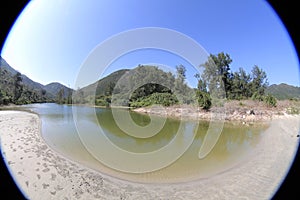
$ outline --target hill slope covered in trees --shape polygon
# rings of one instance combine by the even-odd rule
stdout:
[[[9,103],[18,104],[38,103],[45,102],[53,102],[57,101],[59,91],[64,91],[62,98],[66,98],[68,94],[72,93],[72,89],[65,86],[59,83],[51,83],[47,85],[43,85],[39,83],[32,80],[25,75],[17,71],[13,68],[1,57],[0,58],[0,100],[0,104],[11,104]]]
[[[213,101],[217,99],[232,100],[244,100],[251,99],[257,101],[263,101],[269,106],[276,106],[276,99],[282,99],[274,91],[274,85],[269,86],[267,74],[263,69],[255,65],[250,72],[246,72],[243,68],[239,68],[238,71],[231,71],[230,67],[232,60],[228,54],[222,52],[216,55],[210,55],[205,63],[201,64],[204,68],[203,74],[195,74],[195,78],[199,81],[197,88],[190,88],[186,83],[186,68],[182,65],[176,66],[176,74],[164,71],[155,66],[140,65],[133,69],[119,70],[86,87],[76,91],[76,103],[80,103],[104,106],[122,106],[139,107],[148,106],[154,104],[161,104],[166,106],[176,104],[192,104],[197,105],[205,109],[209,109],[212,105],[218,103]],[[289,97],[298,97],[297,89],[295,87],[286,85],[289,89]]]
[[[300,87],[294,86],[293,86],[283,83],[279,84],[273,84],[268,87],[267,86],[266,92],[269,93],[275,97],[279,100],[292,99],[300,99]]]

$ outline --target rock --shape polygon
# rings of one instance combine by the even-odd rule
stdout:
[[[248,110],[246,113],[249,115],[255,115],[255,114],[254,110]]]

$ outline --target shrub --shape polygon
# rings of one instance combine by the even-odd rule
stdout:
[[[300,109],[295,107],[291,107],[287,108],[287,113],[289,114],[296,115],[300,114]]]
[[[275,97],[269,94],[266,96],[265,95],[264,101],[268,106],[272,107],[276,107],[277,105],[277,101]]]
[[[254,100],[263,101],[264,99],[263,95],[262,95],[258,92],[254,92],[254,93],[251,98],[253,99],[251,100]]]
[[[201,108],[205,110],[209,110],[210,109],[212,104],[212,100],[209,94],[210,93],[198,91],[197,92],[196,94],[198,98],[198,104]]]
[[[144,107],[149,106],[155,104],[159,104],[165,106],[170,106],[175,104],[178,103],[176,96],[170,93],[154,93],[148,96],[139,98],[132,102],[130,104],[131,107]]]

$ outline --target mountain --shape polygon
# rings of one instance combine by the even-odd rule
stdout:
[[[266,93],[270,94],[277,98],[278,100],[291,99],[293,98],[300,99],[300,87],[290,85],[283,83],[279,84],[275,84],[271,85],[266,89]]]
[[[173,73],[164,71],[157,66],[147,65],[139,65],[132,69],[124,69],[114,72],[107,76],[89,85],[78,90],[74,94],[73,103],[88,104],[94,104],[98,106],[132,106],[130,105],[139,106],[144,105],[144,103],[153,103],[167,105],[172,104],[178,101],[185,103],[193,101],[193,89],[189,87],[183,80],[176,79]],[[173,93],[176,92],[176,95]]]
[[[4,69],[13,75],[14,75],[18,72],[10,66],[1,56],[0,59],[0,68]]]
[[[43,89],[44,86],[43,85],[32,80],[25,75],[21,73],[22,81],[27,87],[32,89],[39,90]],[[16,75],[18,71],[13,68],[2,58],[1,59],[1,65],[0,67],[4,70],[8,71],[12,76]]]
[[[22,87],[23,85],[22,91],[20,90],[19,104],[27,103],[44,102],[51,102],[56,100],[57,95],[60,90],[63,90],[63,98],[66,98],[73,90],[59,83],[51,83],[46,85],[36,82],[32,80],[24,74],[20,74],[21,82]],[[5,102],[17,103],[15,102],[15,81],[16,77],[19,72],[13,68],[1,57],[0,58],[0,90],[1,94],[0,95],[1,99],[0,100],[0,104],[4,103],[3,102],[3,98],[5,97]]]
[[[126,73],[130,71],[129,69],[122,69],[117,71],[116,71],[101,79],[87,86],[80,89],[80,91],[83,91],[86,96],[95,94],[95,90],[96,91],[96,95],[105,95],[105,92],[109,90],[110,88],[114,88],[118,80]]]
[[[67,96],[73,92],[73,89],[70,88],[62,84],[57,82],[53,82],[53,83],[48,84],[42,87],[44,88],[47,92],[51,94],[55,97],[58,93],[59,91],[63,90],[63,97],[65,98],[69,97]]]

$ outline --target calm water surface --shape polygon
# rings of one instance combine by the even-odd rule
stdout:
[[[104,173],[123,179],[141,182],[179,182],[199,179],[208,177],[225,171],[233,167],[243,161],[251,153],[260,140],[261,135],[267,127],[266,125],[255,125],[250,126],[225,123],[222,133],[217,143],[211,152],[203,159],[198,159],[198,153],[209,126],[208,122],[199,122],[198,128],[194,128],[195,139],[192,144],[182,156],[172,164],[162,169],[153,172],[136,174],[117,171],[106,166],[93,157],[82,143],[79,136],[73,119],[72,106],[52,104],[49,103],[45,104],[37,104],[25,105],[24,108],[38,113],[42,121],[42,135],[46,142],[54,149],[60,153],[73,160]],[[116,145],[121,148],[130,152],[142,153],[156,150],[161,148],[168,144],[177,134],[181,122],[187,131],[189,127],[196,127],[197,122],[189,121],[183,121],[167,118],[166,122],[160,132],[154,136],[149,138],[138,138],[130,136],[123,132],[117,125],[114,120],[111,109],[84,107],[77,106],[78,123],[86,127],[84,135],[85,139],[95,142],[95,135],[98,134],[100,125],[105,135]],[[146,115],[131,112],[131,117],[138,125],[145,126],[151,122],[150,117]],[[182,134],[179,143],[174,148],[178,148],[187,142],[187,138],[193,133],[188,132]],[[103,141],[96,141],[96,145],[92,149],[96,151],[102,151]],[[117,154],[114,159],[120,159]],[[125,112],[121,108],[119,112]],[[142,165],[142,163],[136,163],[136,165]],[[96,118],[93,117],[96,112]]]

